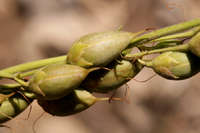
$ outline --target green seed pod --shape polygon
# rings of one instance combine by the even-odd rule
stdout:
[[[74,92],[75,96],[78,101],[86,106],[88,106],[88,107],[94,104],[98,101],[98,100],[99,99],[94,96],[89,92],[85,90],[74,90]]]
[[[26,109],[30,103],[28,103],[33,101],[29,99],[29,102],[24,99],[24,97],[18,94],[16,94],[13,96],[8,98],[1,103],[0,108],[0,123],[6,122],[7,121],[16,116]]]
[[[192,38],[189,42],[189,48],[192,53],[199,57],[200,57],[200,32]]]
[[[131,62],[124,60],[117,62],[115,60],[114,64],[111,64],[111,70],[103,73],[102,70],[97,71],[88,76],[84,82],[82,83],[82,87],[84,88],[88,88],[89,91],[102,93],[106,93],[115,89],[127,82],[134,77],[142,70],[143,66],[137,62],[136,61],[133,65]]]
[[[97,101],[95,97],[87,92],[88,91],[76,91],[75,93],[71,93],[68,95],[60,99],[56,100],[48,101],[42,100],[38,100],[38,104],[43,108],[43,110],[52,115],[59,116],[66,116],[78,113],[82,111],[87,109],[87,108],[91,106]]]
[[[35,73],[35,74],[30,81],[28,89],[33,92],[39,97],[37,98],[41,98],[45,100],[54,100],[59,99],[69,94],[73,89],[77,88],[90,72],[96,70],[100,68],[96,68],[86,69],[78,66],[66,64],[53,64],[55,65],[50,65],[42,69]]]
[[[132,33],[128,32],[118,31],[111,31],[109,32],[105,32],[95,33],[89,34],[80,38],[79,40],[74,43],[68,53],[67,62],[68,64],[72,64],[77,65],[88,68],[90,67],[99,66],[104,66],[120,55],[121,51],[125,49],[130,43],[130,42],[137,34]]]
[[[147,61],[147,62],[140,60],[138,61],[144,65],[153,68],[155,72],[162,76],[163,77],[169,79],[179,80],[188,78],[199,72],[200,68],[200,63],[199,65],[200,59],[193,55],[193,54],[181,52],[166,52],[156,57],[151,61]]]

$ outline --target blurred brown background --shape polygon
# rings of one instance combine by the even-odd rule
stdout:
[[[125,30],[135,32],[147,28],[159,28],[195,18],[200,17],[199,0],[0,0],[0,68],[4,68],[13,65],[33,60],[61,55],[66,53],[73,42],[81,36],[91,32],[94,32],[117,29],[120,25]],[[67,117],[53,117],[46,114],[37,122],[36,127],[37,133],[200,133],[200,88],[198,81],[200,74],[197,75],[187,80],[181,81],[170,81],[157,76],[151,80],[145,83],[137,82],[133,80],[128,83],[130,87],[130,103],[114,102],[110,104],[106,102],[97,103],[92,107],[85,111],[79,114]],[[6,123],[7,125],[11,126],[16,133],[33,133],[32,128],[33,122],[43,111],[34,101],[31,115],[28,120],[23,120],[27,117],[28,109],[16,118]],[[135,78],[138,80],[144,80],[154,74],[150,69],[145,69]],[[124,86],[116,92],[118,96],[123,96],[125,91]],[[9,133],[9,129],[0,128],[0,133]]]

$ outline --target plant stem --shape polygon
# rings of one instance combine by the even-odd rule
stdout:
[[[21,87],[21,85],[17,83],[13,84],[0,84],[0,91],[2,87],[4,89],[9,89]]]
[[[173,34],[183,31],[193,28],[200,25],[200,18],[196,19],[194,19],[194,20],[181,23],[170,26],[156,30],[151,32],[135,38],[131,41],[131,45],[128,47],[134,47],[136,45],[142,44],[158,38],[171,34]]]
[[[166,48],[152,50],[150,51],[139,52],[134,54],[127,54],[125,57],[125,59],[130,60],[137,59],[144,56],[145,55],[153,54],[158,53],[170,51],[188,51],[189,45],[190,44],[182,44],[184,45],[180,45]]]
[[[197,27],[189,31],[183,33],[179,33],[172,35],[165,36],[154,40],[150,41],[150,43],[153,42],[157,42],[164,41],[172,39],[179,39],[186,38],[190,38],[197,34],[200,30],[200,26],[198,27]]]
[[[0,69],[0,73],[1,71],[12,74],[17,73],[19,73],[32,70],[35,69],[45,66],[49,64],[51,64],[59,62],[65,62],[66,58],[66,56],[58,56],[60,57],[56,57],[45,59],[40,60],[26,63],[18,65],[11,67],[1,70]]]

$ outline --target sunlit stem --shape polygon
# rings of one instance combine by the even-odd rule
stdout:
[[[21,85],[17,83],[12,83],[14,84],[0,84],[0,91],[1,89],[1,88],[6,89],[11,89],[21,87]]]
[[[142,44],[158,38],[168,35],[173,34],[187,30],[188,30],[200,25],[200,18],[196,19],[194,19],[194,20],[181,23],[170,26],[156,30],[149,33],[147,33],[141,36],[137,37],[132,40],[130,46],[128,47],[134,47],[134,46]]]
[[[189,31],[181,33],[179,33],[172,35],[165,36],[151,41],[148,43],[155,42],[159,42],[168,40],[173,39],[179,39],[190,38],[197,34],[200,30],[200,26],[199,26],[197,27],[196,27],[193,29]]]
[[[35,61],[22,64],[7,68],[4,69],[0,71],[0,72],[3,71],[11,74],[23,72],[28,71],[39,68],[45,66],[49,64],[51,64],[59,62],[65,62],[66,58],[66,56],[58,56],[60,57],[55,57],[46,59],[40,60]]]
[[[166,48],[152,50],[150,51],[146,51],[140,52],[133,54],[127,54],[125,57],[125,59],[130,60],[132,60],[140,58],[146,55],[158,53],[170,51],[188,51],[189,45],[190,44],[182,44],[184,45],[180,45]]]

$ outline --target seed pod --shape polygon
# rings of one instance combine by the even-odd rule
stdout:
[[[79,40],[74,43],[68,53],[67,62],[68,64],[72,64],[77,65],[88,68],[90,67],[99,66],[104,66],[120,55],[121,51],[125,49],[130,43],[130,42],[136,35],[136,34],[128,32],[118,31],[111,31],[109,32],[105,32],[95,33],[89,34],[80,38]]]
[[[199,57],[200,57],[200,32],[192,38],[189,42],[189,48],[192,53]]]
[[[162,76],[163,77],[169,79],[179,80],[188,78],[199,72],[200,68],[200,59],[193,55],[193,54],[181,52],[166,52],[156,57],[151,61],[147,61],[147,62],[140,60],[138,61],[144,65],[153,68],[155,72]]]
[[[89,107],[90,106],[96,103],[99,99],[94,96],[89,92],[85,90],[76,90],[78,89],[74,90],[74,93],[77,100],[82,104],[84,104],[84,105]]]
[[[77,88],[90,72],[96,70],[100,68],[96,68],[86,69],[78,66],[66,64],[53,64],[55,65],[50,65],[42,69],[35,73],[35,74],[30,81],[28,89],[33,92],[39,97],[37,98],[41,98],[45,100],[54,100],[59,99],[69,94],[73,89]]]
[[[115,61],[114,64],[111,64],[111,70],[103,73],[102,70],[97,71],[88,76],[84,82],[82,83],[82,87],[85,88],[87,88],[89,91],[102,93],[106,93],[115,89],[127,82],[134,77],[142,70],[143,66],[137,62],[136,61],[133,65],[132,63],[128,61],[123,60],[118,62]]]
[[[52,115],[59,116],[66,116],[78,113],[82,111],[87,109],[87,108],[91,106],[96,102],[96,98],[92,95],[90,94],[86,91],[76,91],[75,93],[71,93],[68,95],[60,99],[56,100],[48,101],[42,100],[38,100],[38,104],[48,113]]]
[[[8,98],[1,103],[0,108],[0,123],[6,122],[7,121],[16,116],[26,109],[30,103],[24,99],[24,97],[18,94],[16,94],[13,96]],[[32,100],[29,99],[31,103]]]

